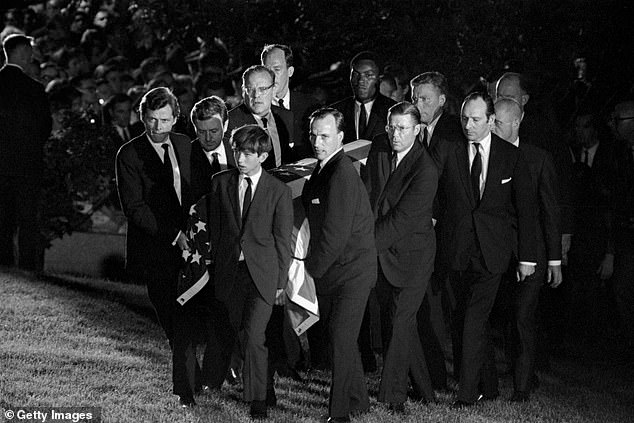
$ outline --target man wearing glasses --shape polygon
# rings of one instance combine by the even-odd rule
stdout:
[[[343,114],[346,125],[344,133],[344,144],[360,139],[371,140],[377,135],[384,133],[388,109],[396,103],[391,99],[380,94],[379,89],[380,80],[378,60],[373,52],[365,51],[357,54],[350,62],[350,82],[354,95],[334,103],[331,107],[337,109]]]
[[[244,102],[228,113],[229,122],[225,137],[229,136],[234,129],[249,124],[255,124],[266,130],[271,138],[272,144],[272,149],[262,167],[268,170],[293,161],[293,155],[290,145],[293,139],[293,116],[291,112],[280,108],[272,104],[276,84],[274,72],[261,65],[254,65],[245,70],[242,78]]]

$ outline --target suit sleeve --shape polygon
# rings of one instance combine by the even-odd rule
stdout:
[[[319,230],[318,241],[311,245],[311,250],[306,260],[306,268],[312,277],[321,278],[325,273],[343,254],[346,248],[353,229],[353,223],[356,210],[361,200],[358,190],[362,183],[356,184],[352,176],[359,177],[355,175],[346,175],[341,166],[333,174],[329,181],[327,196],[322,207],[325,207],[323,220],[321,228],[311,228],[311,238],[314,230]],[[356,173],[353,168],[352,172]]]
[[[561,224],[560,226],[561,215],[559,190],[557,174],[553,161],[549,153],[545,153],[540,174],[538,196],[539,206],[539,220],[540,220],[546,245],[547,260],[561,260]]]
[[[522,151],[518,149],[513,176],[513,197],[515,212],[518,219],[518,253],[520,262],[537,262],[537,239],[535,235],[537,228],[537,213],[536,200],[534,197],[531,179],[527,163],[523,155]]]
[[[277,289],[284,289],[288,281],[288,273],[292,252],[292,235],[294,218],[291,189],[284,185],[282,193],[279,197],[275,210],[273,229],[273,233],[275,241],[275,246],[277,251],[279,271],[279,276],[277,284]]]
[[[398,202],[390,207],[388,213],[378,218],[375,225],[376,246],[379,253],[390,248],[395,243],[401,239],[408,236],[419,227],[422,231],[427,225],[431,225],[432,209],[437,187],[438,177],[437,171],[428,155],[424,153],[414,166],[414,172]]]
[[[153,211],[143,198],[142,164],[135,152],[128,143],[127,148],[123,147],[116,156],[116,182],[122,209],[125,215],[134,226],[138,228],[147,235],[158,238],[160,241],[171,244],[176,238],[179,233],[180,228],[174,226],[173,222]]]

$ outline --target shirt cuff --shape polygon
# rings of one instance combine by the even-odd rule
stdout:
[[[176,245],[179,238],[182,233],[183,232],[179,230],[179,231],[176,237],[173,241],[171,245],[174,246]]]
[[[561,266],[562,262],[561,260],[549,260],[548,262],[548,266]]]
[[[520,261],[519,264],[524,265],[535,266],[538,264],[534,262],[530,262]]]

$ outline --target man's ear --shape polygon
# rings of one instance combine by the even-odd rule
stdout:
[[[521,96],[522,108],[527,104],[530,98],[530,96],[529,94],[525,94]]]
[[[446,95],[444,94],[440,94],[439,99],[439,103],[440,107],[443,107],[446,101]]]
[[[418,136],[420,134],[421,130],[421,124],[417,124],[414,126],[414,130],[415,136]]]
[[[337,137],[340,144],[341,144],[344,138],[344,133],[343,131],[339,131],[337,134]]]
[[[258,161],[262,164],[268,157],[269,152],[263,152],[259,155],[258,156]]]
[[[294,66],[290,66],[289,68],[288,66],[288,77],[291,78],[293,76],[294,72]]]
[[[224,122],[223,127],[223,136],[227,131],[228,127],[228,123],[229,123],[228,119]]]

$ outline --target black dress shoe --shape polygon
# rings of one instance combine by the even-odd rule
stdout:
[[[512,402],[527,402],[530,400],[528,392],[516,391],[513,395],[510,400]]]
[[[265,404],[270,407],[275,407],[277,404],[277,400],[276,395],[274,389],[267,389]]]
[[[265,419],[268,417],[267,410],[266,402],[261,400],[256,400],[251,402],[250,411],[250,416],[254,419]]]
[[[388,409],[391,413],[396,414],[405,414],[405,407],[403,402],[393,402],[389,403]]]
[[[195,406],[196,406],[196,404],[193,398],[194,397],[186,396],[179,396],[179,406],[182,408],[191,408]]]
[[[476,402],[470,402],[459,400],[458,400],[453,403],[452,402],[451,408],[454,409],[462,409],[472,407],[476,405],[478,403]]]
[[[326,422],[329,423],[345,423],[350,422],[350,418],[348,417],[329,417]]]

